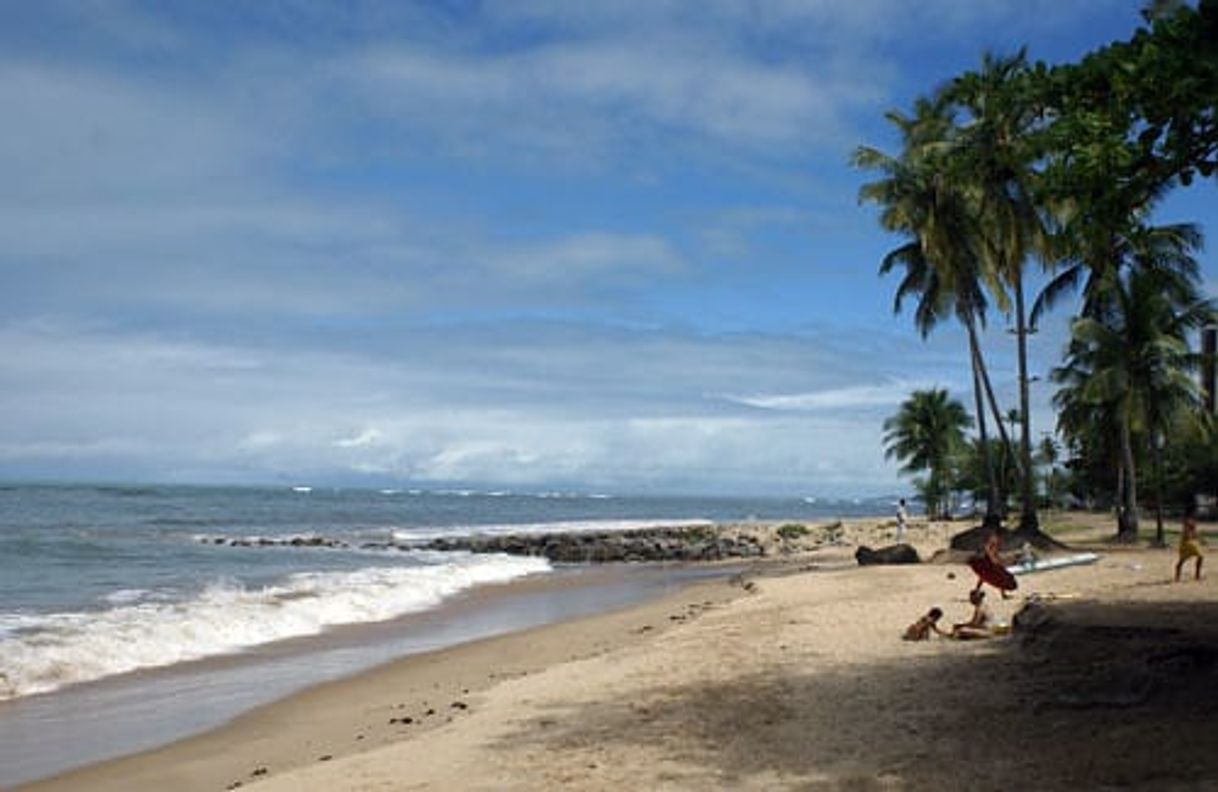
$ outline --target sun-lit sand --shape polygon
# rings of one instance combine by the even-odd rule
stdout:
[[[959,560],[861,569],[852,563],[855,546],[891,542],[890,520],[848,523],[840,532],[820,526],[734,581],[695,585],[667,598],[628,610],[497,638],[400,661],[363,675],[314,689],[241,718],[223,729],[149,753],[96,766],[36,786],[41,789],[187,790],[608,789],[1075,789],[1082,788],[1191,789],[1218,786],[1218,732],[1211,724],[1218,686],[1218,578],[1171,583],[1175,550],[1111,548],[1094,542],[1107,528],[1065,533],[1065,540],[1102,554],[1098,563],[1023,576],[1016,597],[989,601],[996,620],[1010,623],[1030,599],[1042,603],[1022,615],[1012,635],[984,641],[901,641],[902,629],[934,604],[944,609],[946,623],[965,620],[973,575]],[[909,539],[927,559],[966,525],[914,522]],[[780,551],[774,525],[762,529]]]

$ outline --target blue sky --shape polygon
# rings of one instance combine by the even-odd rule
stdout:
[[[849,495],[907,491],[882,449],[880,424],[914,388],[941,385],[969,403],[963,338],[948,327],[924,341],[891,308],[894,283],[875,274],[882,254],[897,244],[855,200],[863,175],[847,165],[855,145],[894,146],[882,116],[977,63],[986,49],[1006,54],[1026,44],[1033,59],[1065,61],[1135,30],[1141,3],[1124,0],[723,1],[517,0],[510,2],[72,2],[0,2],[0,379],[0,475],[7,478],[130,479],[206,482],[472,483],[524,489]],[[1014,348],[999,315],[986,342],[1001,400],[1014,407]],[[1214,182],[1172,195],[1160,217],[1213,225]],[[1032,341],[1033,372],[1053,366],[1064,338],[1064,309]],[[1034,434],[1051,429],[1045,385],[1035,384]],[[1203,254],[1208,289],[1214,294],[1218,260]]]

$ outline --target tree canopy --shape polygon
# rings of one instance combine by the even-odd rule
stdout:
[[[1195,224],[1154,225],[1154,209],[1169,191],[1218,175],[1218,0],[1201,0],[1196,6],[1161,0],[1144,12],[1145,23],[1127,41],[1113,42],[1070,64],[1030,63],[1023,51],[1008,57],[985,54],[980,69],[960,75],[929,96],[916,100],[912,114],[887,113],[902,135],[902,150],[894,156],[863,146],[853,155],[856,166],[879,172],[880,178],[862,187],[859,199],[879,205],[881,226],[906,240],[883,259],[880,274],[902,269],[893,307],[914,298],[916,327],[924,336],[945,318],[956,318],[968,331],[981,452],[988,472],[991,507],[999,490],[984,421],[983,391],[1000,433],[1003,419],[989,386],[977,331],[992,306],[1014,318],[1019,354],[1019,404],[1011,430],[1019,429],[1018,474],[1022,498],[1021,530],[1037,534],[1025,338],[1045,313],[1075,294],[1080,298],[1063,365],[1056,370],[1058,430],[1073,453],[1103,457],[1116,476],[1122,536],[1137,536],[1137,459],[1152,455],[1156,489],[1163,490],[1162,452],[1184,409],[1195,404],[1197,355],[1189,350],[1190,335],[1215,319],[1214,306],[1200,295],[1200,272],[1194,256],[1204,239]],[[934,430],[949,399],[945,392],[917,392],[885,426],[887,451],[906,462],[905,471],[927,470],[932,497],[941,497],[947,462],[913,454],[914,420],[926,420]],[[1035,260],[1050,272],[1049,284],[1028,307],[1023,293],[1025,267]],[[1103,469],[1074,459],[1073,470]],[[1209,437],[1199,424],[1192,440]]]

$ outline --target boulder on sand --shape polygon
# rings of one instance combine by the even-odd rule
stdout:
[[[915,564],[920,563],[920,559],[915,548],[908,544],[901,543],[875,549],[865,546],[859,546],[855,554],[856,560],[860,566],[892,564]]]

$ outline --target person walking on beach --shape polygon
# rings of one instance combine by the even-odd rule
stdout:
[[[981,550],[969,559],[967,563],[977,576],[977,582],[972,591],[979,591],[986,582],[998,589],[1004,599],[1010,598],[1009,592],[1018,588],[1018,584],[1014,576],[1005,567],[1000,554],[1001,544],[1001,536],[997,531],[993,531],[987,537]]]
[[[1183,566],[1189,558],[1196,558],[1194,579],[1200,581],[1203,558],[1195,517],[1190,512],[1183,520],[1182,529],[1179,546],[1178,559],[1175,569],[1175,581],[1180,582]]]
[[[905,535],[907,524],[907,517],[906,502],[904,498],[900,498],[897,505],[896,514],[896,539],[899,544],[905,542]]]

